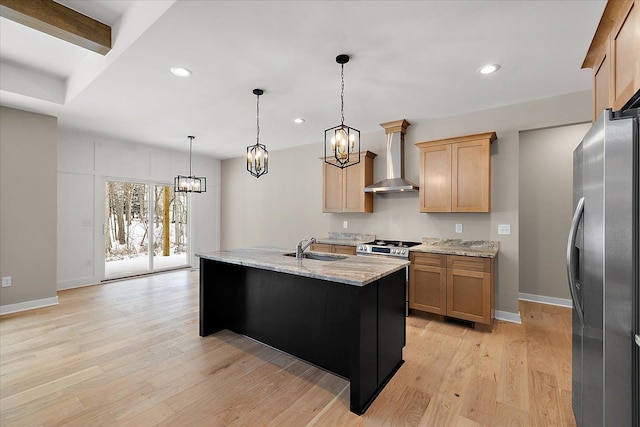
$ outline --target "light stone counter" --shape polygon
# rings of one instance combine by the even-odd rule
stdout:
[[[292,251],[281,249],[258,247],[195,254],[200,258],[232,264],[286,273],[356,286],[364,286],[403,268],[410,264],[407,260],[393,259],[389,257],[374,257],[343,255],[347,258],[334,261],[324,261],[309,259],[299,259],[282,255]],[[328,255],[317,252],[321,255]]]
[[[338,245],[351,246],[356,246],[360,244],[370,243],[375,240],[376,236],[369,234],[346,233],[334,232],[329,232],[326,238],[321,237],[316,239],[317,243],[326,244]]]
[[[495,258],[499,250],[499,242],[493,241],[472,240],[450,239],[428,238],[422,238],[422,244],[410,248],[410,251],[443,254],[467,256],[490,258]]]

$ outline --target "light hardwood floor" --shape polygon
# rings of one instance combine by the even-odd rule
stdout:
[[[524,302],[520,304],[523,325],[497,321],[491,334],[421,316],[408,317],[404,364],[362,418],[348,412],[349,382],[287,355],[227,331],[203,338],[198,336],[198,272],[181,271],[59,292],[59,306],[0,317],[0,425],[5,427],[34,425],[97,426],[236,426],[338,426],[411,426],[575,426],[571,405],[571,309]]]

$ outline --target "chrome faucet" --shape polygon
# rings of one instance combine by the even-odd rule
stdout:
[[[317,238],[313,237],[308,240],[309,241],[302,239],[304,240],[299,241],[296,248],[296,258],[299,259],[303,258],[303,254],[304,252],[311,244],[316,243],[316,239]],[[303,247],[303,242],[307,241],[305,242],[307,242]]]

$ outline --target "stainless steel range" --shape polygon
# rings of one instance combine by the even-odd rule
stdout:
[[[409,248],[421,244],[417,242],[411,242],[391,240],[377,240],[368,244],[361,244],[356,247],[356,253],[360,256],[389,256],[409,260]],[[405,315],[409,316],[409,269],[406,267],[405,290]]]
[[[355,252],[359,255],[375,255],[390,256],[408,259],[409,257],[409,248],[421,244],[417,242],[411,242],[392,240],[377,240],[371,243],[358,245]]]

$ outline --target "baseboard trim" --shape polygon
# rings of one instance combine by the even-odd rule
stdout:
[[[519,293],[519,300],[529,301],[534,302],[557,306],[572,308],[572,301],[569,299],[558,298],[531,294],[525,293]]]
[[[515,313],[497,310],[495,310],[494,315],[495,319],[509,322],[519,324],[521,324],[521,320],[520,313]]]
[[[4,305],[0,306],[0,315],[9,314],[24,311],[40,308],[56,305],[58,305],[58,297],[56,296],[54,297],[41,299],[29,301],[13,304]]]
[[[92,278],[87,278],[72,280],[65,281],[57,283],[57,289],[58,291],[62,290],[66,290],[79,288],[89,286],[101,283],[98,281],[96,282],[95,278],[91,277]]]

